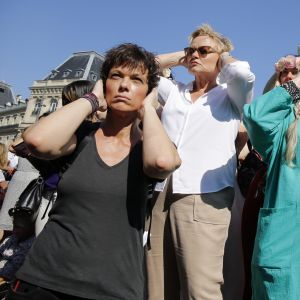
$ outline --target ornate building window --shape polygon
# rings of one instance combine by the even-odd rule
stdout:
[[[89,78],[91,79],[89,80],[96,81],[97,81],[97,74],[93,72],[90,72]]]
[[[53,112],[57,109],[58,104],[58,100],[54,98],[52,98],[51,101],[49,111],[50,112],[52,113]]]
[[[13,115],[13,124],[18,124],[18,115]]]
[[[77,71],[76,69],[75,76],[77,78],[81,78],[83,75],[83,69],[78,69]]]
[[[52,70],[50,75],[49,78],[49,79],[53,79],[59,72],[58,70]]]
[[[64,78],[68,77],[68,76],[71,72],[71,70],[69,69],[67,69],[63,71],[63,73],[62,77]]]
[[[39,115],[41,110],[42,100],[43,99],[40,98],[36,99],[36,101],[34,109],[32,113],[34,115]]]

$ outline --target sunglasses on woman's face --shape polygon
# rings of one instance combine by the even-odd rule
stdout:
[[[185,55],[188,56],[192,55],[196,50],[200,56],[206,56],[211,53],[214,53],[218,52],[214,50],[209,46],[202,46],[197,48],[189,47],[184,48]]]
[[[286,76],[290,73],[293,75],[297,75],[299,72],[300,71],[296,68],[291,68],[289,69],[285,69],[279,74],[282,76]]]

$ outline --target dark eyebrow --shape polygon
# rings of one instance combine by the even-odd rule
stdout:
[[[139,73],[134,73],[130,76],[135,77],[141,77],[143,76]]]
[[[111,68],[110,71],[111,72],[116,72],[120,73],[120,70],[119,70],[115,68]]]
[[[147,81],[147,78],[145,78],[140,74],[135,73],[131,75],[131,78],[136,78],[140,80],[144,83],[148,82]]]

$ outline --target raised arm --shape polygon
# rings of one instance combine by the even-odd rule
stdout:
[[[254,147],[263,157],[265,161],[272,150],[273,144],[273,140],[278,131],[282,130],[282,128],[286,129],[295,118],[294,111],[295,100],[288,90],[282,87],[277,87],[258,98],[250,104],[244,106],[244,122],[248,132],[249,136]],[[299,90],[300,87],[300,73],[293,80]]]
[[[251,141],[255,149],[263,156],[264,160],[267,160],[272,150],[274,138],[279,130],[283,127],[285,123],[289,123],[292,115],[293,117],[293,109],[292,98],[286,90],[281,87],[277,87],[256,99],[250,104],[245,105],[244,110],[244,123],[247,129]]]
[[[43,118],[26,130],[23,135],[24,140],[32,154],[39,158],[52,159],[72,153],[75,149],[77,140],[76,139],[75,132],[88,115],[92,114],[92,106],[90,102],[83,98],[81,98],[59,109],[55,112],[44,118]],[[101,101],[101,108],[105,109],[103,102],[104,101],[102,91],[102,81],[98,81],[95,86],[93,92]]]
[[[181,162],[180,158],[174,145],[168,137],[158,117],[152,102],[157,99],[157,91],[155,88],[146,98],[141,112],[143,127],[143,158],[144,170],[147,175],[154,178],[164,179],[177,168],[180,166]]]
[[[158,61],[160,68],[160,69],[169,68],[177,66],[185,66],[185,56],[184,51],[177,51],[179,52],[174,52],[170,53],[162,54],[156,56],[156,60]]]
[[[220,55],[219,67],[220,69],[220,76],[219,74],[220,83],[226,83],[228,95],[233,104],[240,113],[242,113],[243,107],[245,104],[251,102],[253,95],[253,91],[255,76],[251,71],[248,63],[244,61],[240,61],[230,56],[228,52],[225,52]]]

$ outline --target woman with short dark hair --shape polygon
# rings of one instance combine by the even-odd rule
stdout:
[[[181,164],[175,147],[167,136],[152,104],[157,98],[154,88],[157,83],[158,68],[154,56],[139,46],[132,44],[123,44],[108,51],[103,67],[102,82],[98,80],[92,92],[58,110],[31,127],[24,134],[24,140],[33,154],[41,158],[51,159],[68,155],[69,166],[62,176],[58,186],[58,196],[49,216],[49,221],[36,241],[17,276],[18,280],[14,283],[7,299],[118,299],[139,300],[144,299],[143,254],[142,238],[148,189],[155,179],[164,179]],[[107,117],[103,123],[90,126],[86,125],[85,119],[99,109],[103,110],[107,107]],[[143,121],[143,132],[138,127],[138,118]]]

